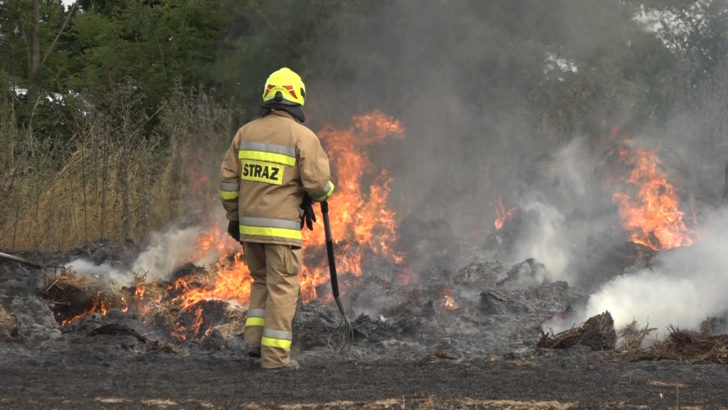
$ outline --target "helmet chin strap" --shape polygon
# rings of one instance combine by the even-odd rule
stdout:
[[[271,101],[264,104],[261,108],[261,117],[268,115],[272,109],[281,110],[285,111],[289,113],[301,123],[305,122],[305,116],[301,105],[293,105],[284,103],[284,102]]]

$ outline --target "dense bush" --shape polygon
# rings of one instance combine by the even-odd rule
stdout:
[[[456,173],[429,182],[445,197],[483,188],[481,200],[493,199],[493,191],[513,174],[507,166],[513,153],[530,162],[577,136],[586,136],[596,147],[615,125],[635,133],[648,127],[666,127],[674,112],[700,112],[706,145],[727,150],[724,121],[725,89],[728,9],[724,1],[502,1],[448,1],[280,0],[276,1],[190,0],[81,0],[67,8],[58,0],[8,0],[0,2],[0,200],[0,248],[63,248],[98,238],[135,238],[172,220],[194,219],[204,202],[215,196],[216,165],[236,127],[256,115],[262,83],[269,72],[286,64],[302,74],[310,90],[305,110],[312,128],[376,107],[403,118],[421,148],[392,153],[394,157],[433,151],[489,176],[482,187],[464,187],[448,183]],[[465,153],[489,151],[491,161],[482,165]]]

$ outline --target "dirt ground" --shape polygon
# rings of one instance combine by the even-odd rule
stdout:
[[[474,263],[456,272],[434,270],[421,274],[426,287],[399,290],[378,279],[357,283],[358,294],[350,293],[346,303],[351,307],[382,294],[377,315],[360,315],[353,321],[355,336],[351,350],[341,355],[327,346],[328,337],[338,320],[334,307],[313,303],[300,306],[294,324],[294,356],[303,366],[296,372],[263,371],[258,360],[246,357],[241,335],[224,338],[217,329],[209,340],[175,343],[159,329],[145,327],[141,318],[113,310],[104,316],[93,314],[71,325],[60,326],[41,291],[49,272],[0,260],[0,305],[17,318],[18,329],[0,334],[0,409],[56,408],[415,408],[419,409],[506,408],[728,408],[728,365],[665,361],[620,362],[613,360],[615,352],[599,352],[582,345],[562,350],[536,348],[541,324],[583,296],[563,282],[542,283],[531,280],[539,265],[530,260],[507,270],[496,263]],[[437,303],[446,282],[457,307],[449,310]],[[68,260],[79,255],[27,255],[46,263]],[[371,270],[384,273],[386,265]]]
[[[121,359],[95,355],[87,349],[75,349],[62,356],[30,357],[0,363],[0,407],[5,408],[422,408],[431,409],[454,408],[689,408],[723,408],[728,406],[728,367],[719,365],[696,365],[674,362],[600,363],[600,356],[589,352],[548,352],[536,357],[512,359],[496,356],[487,359],[462,361],[436,360],[374,362],[342,361],[333,353],[329,359],[302,361],[303,368],[295,372],[262,371],[255,360],[245,358],[217,357],[213,354],[180,355],[160,352],[129,355]],[[107,343],[125,343],[120,340],[108,340]]]

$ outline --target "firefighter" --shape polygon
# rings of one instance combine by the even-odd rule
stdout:
[[[239,128],[222,162],[219,194],[227,214],[229,234],[242,243],[246,262],[253,278],[249,308],[244,334],[250,356],[261,357],[261,366],[266,369],[298,369],[300,365],[290,358],[293,318],[295,313],[299,289],[298,275],[301,269],[302,230],[304,223],[311,229],[314,218],[311,202],[327,200],[335,190],[330,178],[329,160],[316,135],[304,125],[305,86],[300,76],[285,66],[269,75],[263,90],[263,104],[260,118],[255,119]]]

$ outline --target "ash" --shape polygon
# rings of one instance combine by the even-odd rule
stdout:
[[[104,281],[79,286],[63,285],[68,293],[50,292],[48,286],[58,278],[58,269],[35,269],[13,262],[0,262],[0,408],[406,408],[603,408],[633,406],[664,408],[679,404],[714,408],[728,403],[724,382],[728,374],[728,367],[713,363],[696,365],[681,359],[655,361],[637,351],[628,361],[609,361],[609,353],[580,343],[571,335],[587,333],[573,330],[567,337],[544,335],[543,323],[557,323],[569,328],[575,306],[584,302],[585,294],[563,282],[544,281],[544,266],[532,258],[508,267],[460,244],[456,257],[437,255],[437,262],[426,257],[433,254],[425,247],[410,256],[426,267],[417,269],[374,258],[367,259],[361,277],[341,276],[342,297],[355,333],[350,350],[338,353],[333,343],[340,320],[337,308],[326,302],[325,286],[318,290],[319,300],[299,305],[295,319],[293,354],[304,368],[294,373],[272,373],[260,370],[260,360],[247,357],[242,335],[246,309],[226,301],[208,300],[198,303],[201,314],[169,310],[162,314],[146,315],[111,307],[105,312],[94,313],[61,327],[59,313],[72,314],[77,303],[86,308],[100,305]],[[119,269],[129,265],[137,253],[132,244],[116,245],[106,242],[88,245],[68,253],[24,253],[17,256],[55,267],[81,257]],[[186,265],[174,272],[173,278],[200,273],[201,267]],[[536,346],[545,340],[570,346],[564,349],[546,349]],[[179,329],[197,323],[201,326],[183,333]],[[456,259],[472,261],[456,269]]]
[[[387,260],[370,258],[363,267],[364,273],[359,277],[344,274],[341,278],[343,302],[354,331],[350,349],[338,353],[333,345],[341,317],[335,305],[320,302],[328,298],[325,287],[319,290],[320,300],[299,304],[294,321],[293,355],[303,362],[331,360],[349,361],[420,360],[430,357],[439,357],[454,361],[496,355],[534,355],[543,323],[569,311],[570,306],[583,300],[585,295],[569,287],[568,283],[537,280],[546,268],[532,258],[507,268],[497,261],[479,261],[458,269],[441,266],[417,272]],[[174,329],[164,325],[157,314],[154,318],[109,307],[107,314],[93,313],[61,327],[61,313],[68,315],[90,308],[96,288],[70,290],[64,286],[65,298],[47,289],[59,271],[53,268],[37,269],[13,262],[0,262],[0,303],[15,321],[7,326],[0,348],[7,361],[31,357],[35,360],[71,360],[75,357],[109,357],[128,358],[158,352],[185,355],[211,355],[236,359],[242,358],[245,347],[241,336],[246,308],[224,301],[205,301],[198,304],[204,311],[202,328],[181,337],[173,337]],[[115,245],[108,242],[99,242],[64,253],[48,254],[28,253],[23,256],[55,267],[82,256],[98,264],[120,267],[130,263],[136,250],[132,244]],[[174,277],[202,269],[188,264],[174,272]],[[190,324],[193,320],[182,312],[177,312],[176,325]],[[403,272],[416,277],[405,280]]]

